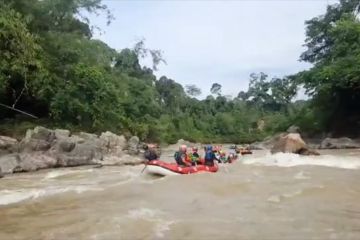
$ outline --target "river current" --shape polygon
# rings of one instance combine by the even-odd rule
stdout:
[[[219,172],[214,174],[208,173],[158,178],[140,172],[144,166],[106,167],[99,168],[89,167],[54,169],[13,175],[0,179],[0,239],[140,239],[272,239],[360,239],[360,150],[321,151],[322,156],[300,156],[282,153],[273,155],[265,151],[255,151],[253,155],[241,156],[239,160],[233,164],[220,166]],[[162,158],[171,161],[172,149],[166,149]]]

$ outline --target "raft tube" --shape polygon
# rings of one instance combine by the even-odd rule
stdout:
[[[159,160],[148,161],[146,172],[147,170],[147,173],[164,176],[173,175],[188,174],[192,174],[204,172],[213,172],[213,173],[218,171],[218,167],[216,164],[213,166],[200,165],[194,166],[182,167],[178,165],[175,163],[169,163]]]

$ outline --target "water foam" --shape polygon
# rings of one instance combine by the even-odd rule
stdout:
[[[267,155],[260,157],[251,157],[243,160],[242,163],[247,164],[262,165],[267,166],[290,167],[305,165],[309,165],[330,167],[346,169],[360,169],[360,157],[344,156],[323,155],[319,156],[301,156],[296,154],[288,153],[280,153],[272,154],[268,153]]]
[[[67,175],[74,174],[83,173],[92,172],[95,170],[93,169],[87,169],[83,170],[64,170],[52,171],[48,173],[47,174],[44,178],[45,179],[52,179]]]
[[[62,187],[64,188],[58,187],[51,187],[42,189],[32,188],[27,189],[7,190],[1,190],[0,193],[1,198],[0,199],[0,205],[7,205],[20,202],[26,200],[36,199],[42,197],[50,196],[53,195],[73,191],[71,192],[75,192],[79,194],[88,191],[92,190],[93,191],[98,191],[103,189],[97,188],[91,188],[88,186],[70,186],[68,187]]]
[[[170,230],[170,226],[176,222],[174,221],[169,221],[165,220],[159,216],[161,216],[165,214],[161,211],[156,209],[142,208],[137,208],[139,209],[134,209],[129,211],[127,215],[129,218],[137,220],[139,219],[148,221],[156,223],[155,224],[154,229],[154,233],[157,238],[164,238],[165,236],[165,232]]]

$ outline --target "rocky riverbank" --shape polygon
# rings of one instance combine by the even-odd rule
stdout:
[[[295,126],[291,126],[286,132],[278,134],[274,136],[270,136],[264,139],[264,141],[254,143],[250,144],[250,150],[261,150],[277,148],[276,146],[279,142],[284,142],[283,139],[290,135],[290,139],[286,141],[292,141],[294,135],[290,134],[296,134],[300,135],[295,137],[300,150],[301,148],[312,149],[353,149],[360,148],[360,139],[352,139],[347,137],[333,138],[329,137],[323,138],[311,138],[307,137],[301,138],[302,133],[299,128]]]
[[[59,129],[52,130],[42,127],[27,130],[25,137],[19,141],[15,139],[5,136],[0,136],[0,177],[6,174],[34,171],[41,169],[61,167],[71,167],[85,165],[113,166],[130,165],[134,165],[143,163],[143,157],[138,154],[141,152],[141,144],[138,137],[134,136],[127,140],[124,136],[117,135],[108,131],[104,132],[99,135],[82,132],[73,135],[69,130]],[[346,137],[339,138],[311,139],[302,139],[298,128],[293,126],[286,133],[282,133],[268,138],[261,142],[257,142],[250,145],[250,149],[255,150],[271,150],[272,153],[281,152],[287,152],[305,155],[319,155],[315,149],[339,149],[360,148],[360,142]],[[180,144],[192,144],[180,139],[172,148],[177,149]]]
[[[107,131],[98,135],[81,132],[73,135],[70,131],[61,129],[52,130],[42,127],[37,127],[27,131],[25,136],[21,141],[5,136],[0,136],[0,175],[21,172],[35,171],[40,169],[62,167],[69,167],[85,165],[134,165],[143,163],[143,158],[139,156],[141,144],[138,137],[134,136],[128,140],[123,136],[119,136],[113,133]]]

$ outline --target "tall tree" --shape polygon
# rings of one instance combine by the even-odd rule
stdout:
[[[187,85],[185,86],[186,92],[189,96],[194,97],[201,95],[201,89],[199,88],[195,85],[191,84],[192,85]]]
[[[215,95],[221,95],[221,91],[222,85],[218,83],[213,83],[211,87],[210,92]]]

